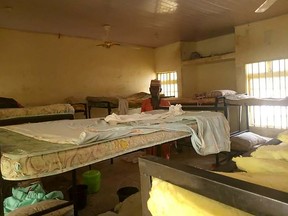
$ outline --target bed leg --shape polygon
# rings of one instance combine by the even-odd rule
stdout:
[[[91,118],[91,107],[92,109],[91,105],[88,104],[87,106],[88,106],[87,112],[88,118]]]
[[[220,164],[219,159],[219,154],[218,152],[215,156],[216,161],[215,165],[217,168]]]
[[[77,179],[76,170],[75,168],[73,171],[72,169],[72,188],[75,188],[77,183]],[[78,216],[78,209],[76,208],[76,204],[77,198],[73,193],[72,197],[73,195],[73,202],[74,212],[74,216]]]
[[[0,187],[1,191],[0,192],[0,203],[1,201],[0,208],[1,208],[0,212],[0,216],[4,216],[4,208],[3,203],[4,199],[3,195],[4,197],[3,191],[4,181],[2,177],[2,176],[1,174]]]
[[[141,189],[141,195],[142,211],[142,215],[145,216],[151,216],[151,214],[148,208],[147,203],[148,200],[150,196],[149,195],[149,191],[151,190],[152,184],[151,178],[148,174],[147,176],[147,170],[145,169],[149,169],[147,165],[143,162],[142,158],[139,158],[139,169],[140,173]]]
[[[111,115],[112,109],[110,103],[110,102],[107,103],[108,107],[107,105],[108,111],[108,115]]]

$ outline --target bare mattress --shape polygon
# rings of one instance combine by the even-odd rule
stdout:
[[[64,144],[53,143],[36,139],[11,131],[0,128],[2,158],[1,156],[1,171],[3,179],[10,180],[22,180],[48,176],[68,171],[85,166],[134,151],[190,136],[189,132],[177,131],[159,131],[147,134],[122,138],[114,140],[98,142],[84,145]]]
[[[72,170],[134,151],[176,140],[187,137],[191,137],[191,143],[198,154],[202,155],[213,154],[223,151],[230,151],[229,126],[227,121],[222,113],[214,112],[188,112],[177,114],[170,111],[157,114],[148,114],[120,115],[113,114],[103,119],[88,119],[66,120],[24,124],[0,127],[1,171],[3,179],[10,180],[23,180],[48,176]]]

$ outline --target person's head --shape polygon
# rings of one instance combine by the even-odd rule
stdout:
[[[149,88],[151,96],[154,97],[158,97],[160,96],[160,92],[162,91],[161,85],[161,81],[156,79],[152,80],[151,80],[150,84],[150,88]]]

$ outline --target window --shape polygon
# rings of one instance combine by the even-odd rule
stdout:
[[[288,59],[281,59],[279,60],[267,61],[247,64],[245,69],[247,78],[247,93],[252,96],[263,98],[285,98],[288,94]],[[288,129],[288,111],[287,107],[283,106],[253,106],[249,108],[249,123],[251,126],[271,128],[284,129]]]
[[[178,97],[178,91],[177,76],[177,72],[173,71],[175,72],[169,72],[157,73],[157,79],[161,81],[162,93],[166,96],[173,96]]]

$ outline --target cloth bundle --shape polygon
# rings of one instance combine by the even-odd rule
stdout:
[[[3,203],[4,207],[4,213],[6,214],[20,207],[25,206],[31,205],[35,203],[37,203],[41,201],[55,199],[64,199],[64,194],[60,191],[55,191],[48,193],[46,193],[41,184],[39,182],[30,185],[26,187],[22,187],[12,188],[12,196],[6,198]]]

